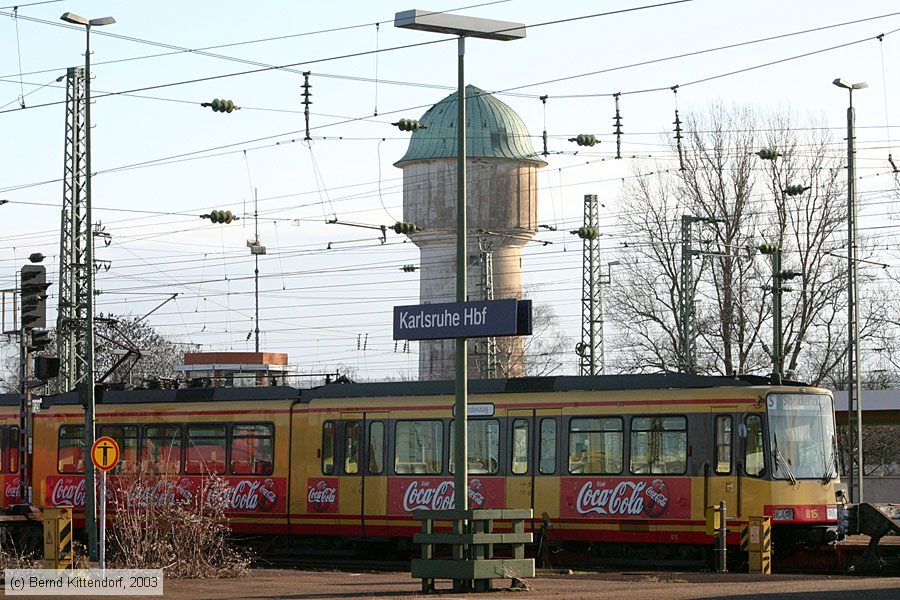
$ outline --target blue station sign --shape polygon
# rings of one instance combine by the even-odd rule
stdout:
[[[531,334],[531,300],[505,299],[503,300],[463,302],[400,306],[394,307],[393,340],[419,340],[513,336]]]

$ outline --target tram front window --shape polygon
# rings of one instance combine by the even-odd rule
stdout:
[[[775,478],[794,481],[798,479],[817,479],[827,481],[837,477],[835,461],[835,423],[831,397],[823,394],[782,394],[774,393],[767,397],[771,470]]]

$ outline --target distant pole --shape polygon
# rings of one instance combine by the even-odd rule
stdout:
[[[466,120],[464,67],[465,49],[465,36],[460,35],[458,39],[458,79],[457,150],[457,253],[456,262],[457,282],[457,302],[464,302],[467,298],[467,222],[466,215],[467,201],[466,188],[467,184],[466,171]],[[468,510],[467,486],[468,471],[467,463],[467,338],[457,338],[456,343],[455,386],[455,481],[455,509],[460,510]]]
[[[85,169],[86,173],[85,186],[85,216],[87,238],[85,249],[86,303],[85,322],[83,331],[85,352],[85,377],[82,383],[86,408],[85,423],[85,450],[90,449],[94,444],[96,422],[95,413],[94,312],[94,277],[94,248],[92,210],[91,124],[90,22],[85,26],[86,34],[85,75]],[[88,460],[85,464],[85,514],[88,539],[88,552],[91,560],[98,560],[98,536],[96,518],[96,482],[93,462]]]
[[[258,261],[259,253],[254,253],[255,265],[255,316],[255,352],[260,353],[259,336],[259,283],[258,278],[259,274]],[[259,240],[258,229],[258,191],[254,187],[254,225],[255,229],[254,238],[258,244]]]

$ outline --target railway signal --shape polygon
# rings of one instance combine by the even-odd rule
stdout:
[[[46,282],[46,268],[42,265],[24,265],[21,270],[21,286],[20,291],[21,295],[22,313],[21,321],[23,329],[28,330],[46,327],[46,302],[47,296],[46,291],[50,284]]]

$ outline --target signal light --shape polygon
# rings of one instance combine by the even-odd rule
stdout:
[[[810,186],[805,186],[798,184],[787,186],[784,191],[788,196],[794,196],[799,195],[810,189]]]
[[[50,345],[52,341],[51,338],[50,331],[45,329],[32,329],[30,342],[28,345],[29,350],[34,351],[41,351]]]
[[[766,160],[773,160],[780,156],[780,153],[777,152],[775,148],[764,148],[755,153],[759,158]]]
[[[46,282],[46,268],[41,265],[24,265],[21,270],[21,285],[20,289],[22,309],[22,327],[27,330],[46,327],[46,302],[47,296],[46,291],[50,284]]]
[[[577,145],[582,146],[593,146],[601,142],[593,135],[589,134],[580,134],[574,138],[569,138],[568,142],[574,141]]]
[[[419,230],[413,222],[396,222],[392,228],[397,234],[410,234]]]
[[[219,112],[230,113],[236,110],[240,109],[240,107],[236,106],[232,100],[226,100],[215,99],[209,103],[201,103],[201,106],[206,107],[210,107],[215,112]]]
[[[399,120],[398,122],[392,123],[392,125],[396,126],[402,131],[414,131],[427,128],[427,126],[414,119],[404,119]]]
[[[208,218],[211,222],[221,224],[229,224],[240,219],[240,218],[228,210],[223,211],[221,210],[214,210],[210,212],[212,213],[200,215],[200,218]]]
[[[45,381],[57,377],[59,373],[60,361],[59,357],[49,356],[36,356],[34,359],[34,367],[35,377],[40,380]]]

